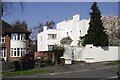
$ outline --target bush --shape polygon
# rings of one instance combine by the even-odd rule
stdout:
[[[53,63],[57,64],[60,64],[60,57],[63,56],[65,50],[63,46],[61,46],[55,45],[53,48],[54,58],[55,56],[55,62]]]
[[[41,61],[40,63],[52,64],[52,61],[47,61],[49,60],[45,61]]]

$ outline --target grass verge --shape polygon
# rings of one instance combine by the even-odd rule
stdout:
[[[50,70],[28,70],[26,71],[21,71],[9,72],[2,73],[2,75],[17,75],[20,74],[18,75],[23,74],[30,74],[34,73],[47,72],[54,72]]]
[[[120,64],[120,61],[117,61],[113,62],[105,63],[105,65],[115,65]]]

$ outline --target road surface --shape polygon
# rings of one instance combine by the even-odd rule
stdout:
[[[118,66],[114,66],[110,67],[106,67],[102,68],[90,69],[83,70],[71,71],[64,72],[52,73],[41,73],[29,75],[15,76],[13,77],[16,78],[96,78],[98,80],[116,80],[118,78],[117,74],[118,70]]]

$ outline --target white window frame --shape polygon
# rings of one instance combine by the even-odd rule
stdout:
[[[21,40],[21,41],[25,40],[25,34],[23,33],[14,33],[11,35],[12,39],[13,40]],[[19,39],[18,38],[19,36]]]
[[[1,38],[0,43],[5,43],[5,36],[1,35],[3,36],[0,36],[0,40]]]
[[[48,34],[48,40],[53,39],[57,39],[57,34]]]
[[[2,56],[3,58],[6,57],[6,48],[2,48]]]
[[[11,48],[10,58],[11,57],[23,57],[21,56],[23,55],[27,52],[25,52],[25,48]],[[18,56],[18,52],[19,52],[19,56]],[[16,52],[16,56],[15,53],[14,52]]]

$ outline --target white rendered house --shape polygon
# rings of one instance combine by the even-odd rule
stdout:
[[[56,24],[56,29],[48,29],[47,31],[47,26],[44,26],[43,32],[39,33],[38,32],[37,39],[37,45],[38,43],[37,47],[37,51],[47,51],[51,50],[52,46],[54,46],[56,44],[61,44],[60,41],[64,38],[69,36],[72,40],[72,44],[71,42],[70,46],[78,46],[78,41],[80,40],[80,36],[86,36],[84,35],[88,33],[87,32],[89,25],[89,20],[85,20],[85,19],[80,20],[80,16],[81,15],[77,14],[75,15],[71,18],[68,19]]]

